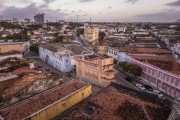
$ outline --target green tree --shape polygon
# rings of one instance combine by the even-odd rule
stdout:
[[[136,77],[138,77],[142,75],[143,69],[139,66],[138,65],[125,62],[121,62],[119,63],[119,67],[120,67],[125,71],[135,76]]]
[[[103,32],[99,32],[99,41],[101,42],[105,39],[103,38],[107,35]]]
[[[64,38],[65,37],[61,35],[59,36],[58,36],[55,38],[53,40],[54,43],[62,43]]]
[[[30,51],[33,52],[37,54],[39,54],[39,47],[38,49],[39,44],[35,43],[36,44],[32,44],[30,47]]]
[[[77,29],[76,34],[77,32],[78,37],[79,36],[84,34],[84,28],[81,28]]]

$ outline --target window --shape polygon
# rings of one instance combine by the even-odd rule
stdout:
[[[68,63],[68,60],[66,58],[66,63]]]
[[[84,98],[84,93],[82,93],[82,98]]]

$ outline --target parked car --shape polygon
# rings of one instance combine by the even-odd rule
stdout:
[[[141,90],[145,90],[145,87],[142,85],[137,83],[136,86],[138,88]]]
[[[150,91],[153,91],[153,88],[149,85],[144,85],[145,88]]]
[[[159,96],[159,98],[163,98],[163,94],[159,91],[157,90],[153,90],[153,92],[154,94]]]
[[[130,77],[126,77],[125,80],[129,81],[127,82],[132,82],[132,79]]]

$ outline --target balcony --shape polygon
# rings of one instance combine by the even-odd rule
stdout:
[[[105,79],[108,80],[112,80],[116,77],[115,76],[116,71],[114,70],[108,70],[110,71],[103,72],[102,76],[100,77]]]

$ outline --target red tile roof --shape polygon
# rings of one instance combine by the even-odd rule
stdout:
[[[31,69],[27,68],[20,68],[15,70],[11,73],[13,74],[20,75],[18,74],[27,73],[38,73],[38,70]]]
[[[50,105],[68,95],[75,91],[76,91],[81,88],[85,86],[86,84],[82,82],[75,80],[68,82],[64,84],[58,86],[54,88],[48,90],[35,96],[25,100],[13,105],[6,108],[0,110],[0,114],[4,120],[20,120],[25,118],[42,109]]]

